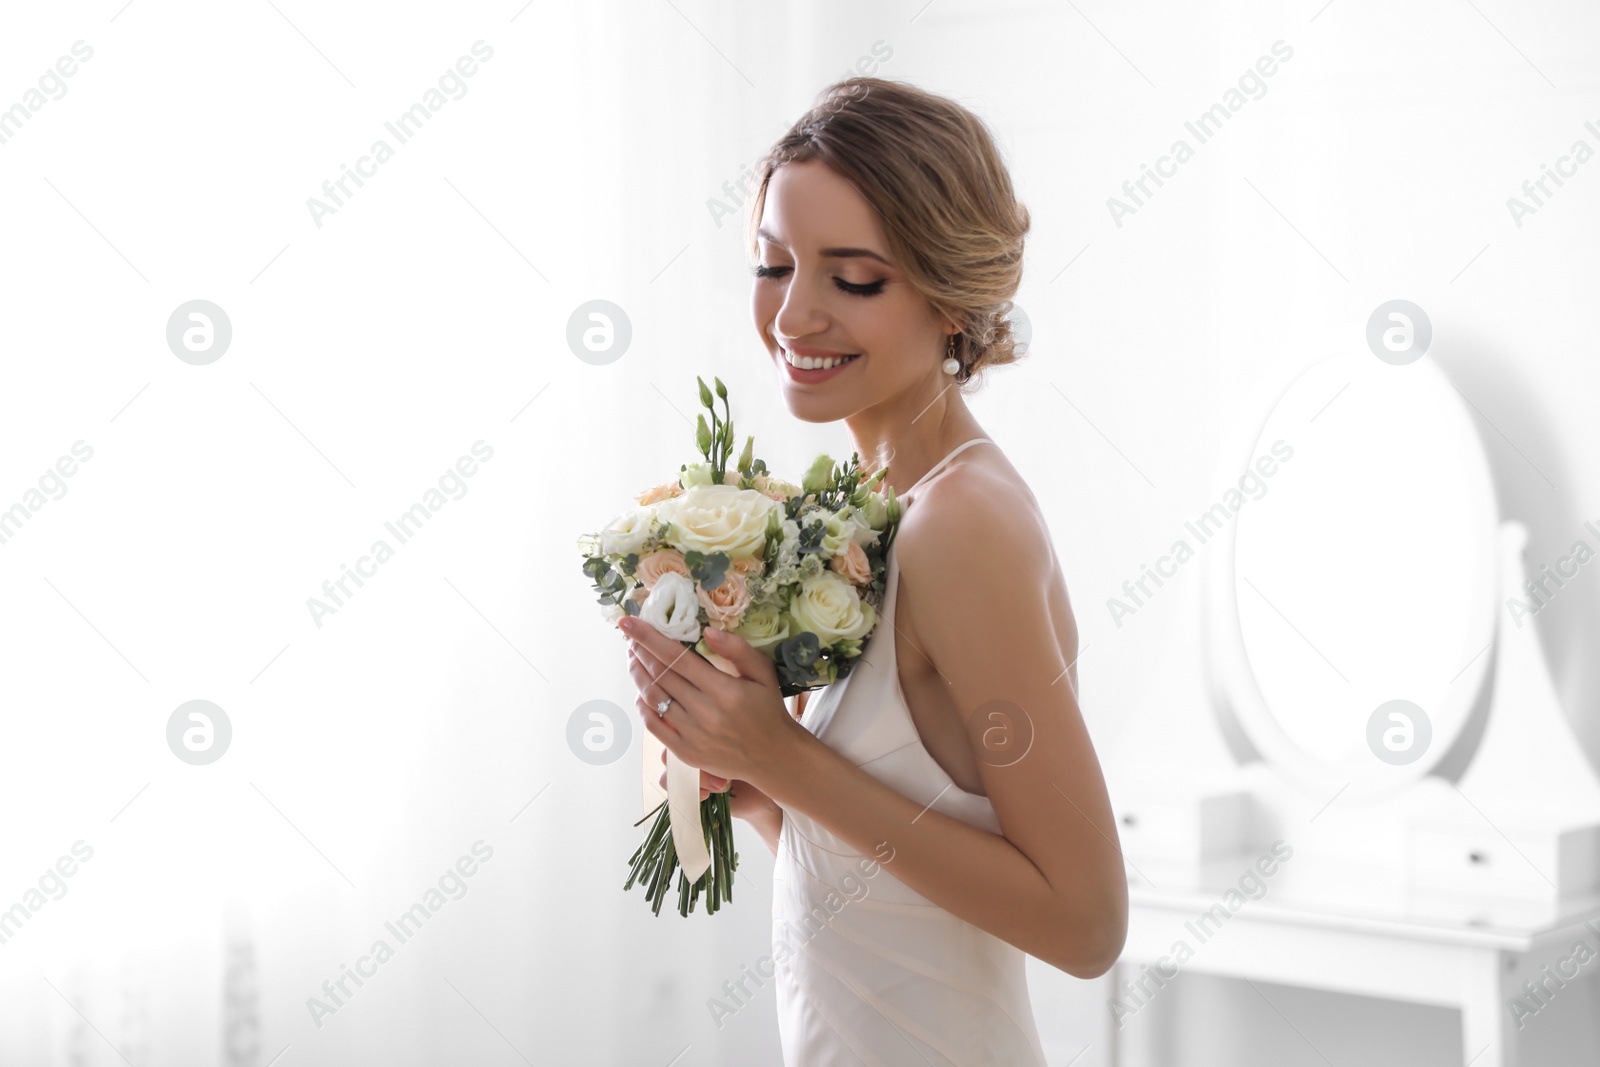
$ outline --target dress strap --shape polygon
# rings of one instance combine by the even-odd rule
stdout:
[[[933,467],[912,485],[898,495],[902,498],[907,497],[964,450],[974,445],[985,442],[994,443],[990,438],[980,436],[968,440],[958,445],[939,461],[935,463]]]

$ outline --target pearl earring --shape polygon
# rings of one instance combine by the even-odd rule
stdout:
[[[942,365],[944,372],[949,375],[956,375],[962,367],[959,360],[955,358],[956,336],[950,334],[947,350],[947,356]]]

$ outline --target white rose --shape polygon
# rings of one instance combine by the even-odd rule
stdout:
[[[615,519],[600,532],[600,548],[603,556],[622,555],[640,551],[649,539],[657,517],[655,507],[633,508]]]
[[[782,505],[759,492],[728,485],[694,485],[681,494],[658,505],[658,517],[675,525],[673,541],[678,548],[696,550],[709,554],[724,552],[731,558],[762,555],[764,550],[769,512]]]
[[[667,572],[658,579],[640,609],[639,617],[654,626],[666,636],[680,641],[695,642],[700,639],[702,628],[698,618],[700,607],[693,578],[676,572]]]
[[[845,639],[861,639],[871,632],[877,621],[876,613],[871,604],[859,596],[854,586],[831,570],[826,570],[802,582],[789,606],[790,613],[802,629],[817,634],[821,645],[827,647]]]

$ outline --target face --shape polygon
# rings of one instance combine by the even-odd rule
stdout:
[[[903,394],[918,395],[940,377],[950,325],[910,284],[890,258],[879,215],[850,182],[818,160],[780,165],[769,181],[759,232],[759,259],[752,297],[752,315],[783,387],[787,405],[798,418],[813,422],[835,421]],[[822,360],[855,357],[830,370]],[[801,360],[815,370],[792,366],[786,354]]]

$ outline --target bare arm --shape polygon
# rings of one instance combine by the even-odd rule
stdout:
[[[918,604],[929,606],[914,620],[926,654],[949,684],[956,703],[964,712],[984,787],[1004,830],[1002,837],[923,806],[934,799],[907,799],[802,730],[757,780],[767,795],[814,818],[863,854],[878,854],[899,880],[956,916],[1079,978],[1105,974],[1120,953],[1126,936],[1128,886],[1104,781],[1065,669],[1040,576],[1051,572],[1053,554],[1045,530],[1006,518],[972,488],[939,486],[947,492],[941,505],[930,507],[934,489],[925,494],[923,524],[903,528],[896,543],[903,574],[916,574]],[[996,730],[1006,730],[1021,755],[995,750]],[[947,545],[980,546],[951,567]]]
[[[747,820],[756,828],[775,857],[777,852],[777,844],[783,821],[783,809],[763,793],[764,807]],[[797,722],[803,714],[810,694],[807,690],[796,695],[791,710],[792,716]]]
[[[761,811],[745,817],[747,821],[755,828],[774,856],[777,854],[777,845],[783,819],[782,810],[768,798],[763,798],[765,802]]]
[[[759,806],[749,813],[741,816],[755,828],[772,853],[776,857],[778,840],[783,821],[783,810],[765,794],[761,794]],[[797,720],[802,716],[810,692],[803,692],[796,695],[790,712],[793,718]],[[747,783],[738,783],[733,787],[736,793],[742,787],[755,789]]]

